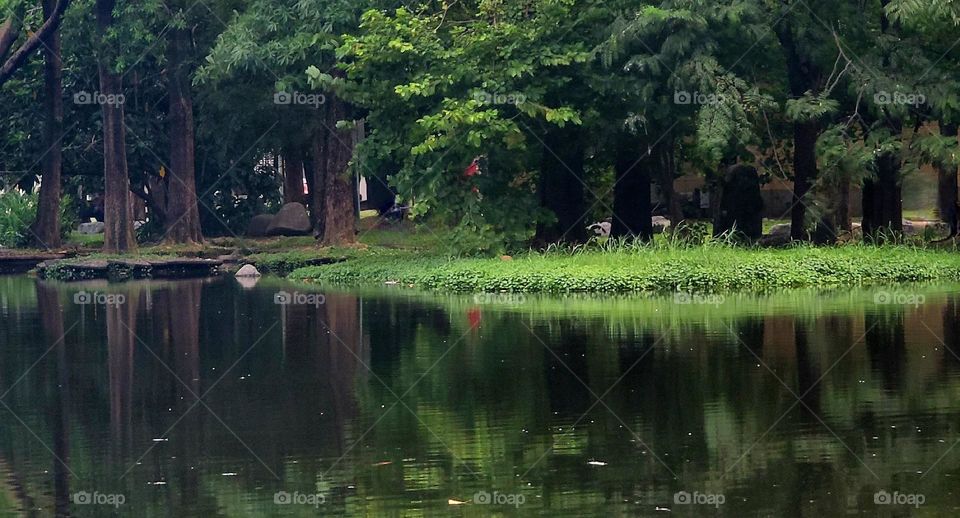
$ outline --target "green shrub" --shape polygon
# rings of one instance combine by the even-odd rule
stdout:
[[[13,189],[0,194],[0,245],[7,247],[25,247],[30,245],[32,236],[28,227],[35,221],[38,202],[38,194],[25,192],[19,189]],[[61,235],[65,237],[77,225],[76,210],[74,210],[73,201],[69,195],[64,195],[60,201],[60,219]]]

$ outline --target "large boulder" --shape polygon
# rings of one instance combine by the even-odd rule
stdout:
[[[263,237],[267,236],[267,230],[273,219],[273,215],[267,214],[262,214],[253,217],[248,224],[246,232],[246,235],[250,237]]]
[[[95,222],[81,223],[78,229],[79,233],[84,234],[97,234],[104,233],[105,229],[105,223],[97,221]]]
[[[291,202],[283,205],[278,213],[274,215],[270,224],[267,229],[266,234],[269,236],[291,236],[308,235],[312,228],[311,222],[306,209],[303,204],[296,202]]]
[[[245,264],[239,269],[235,275],[237,277],[257,277],[261,276],[260,272],[258,271],[256,267],[250,264]]]

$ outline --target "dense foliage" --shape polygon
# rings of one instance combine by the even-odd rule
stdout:
[[[98,66],[104,64],[123,81],[127,158],[131,191],[159,215],[175,132],[167,103],[177,70],[187,75],[194,127],[197,198],[205,234],[239,234],[254,214],[274,211],[291,197],[279,191],[290,170],[302,171],[310,185],[344,130],[360,127],[365,138],[352,149],[348,175],[363,175],[376,189],[392,189],[420,222],[454,228],[453,241],[463,251],[500,251],[526,247],[532,241],[583,240],[583,222],[612,218],[616,234],[648,236],[635,230],[622,201],[645,197],[639,186],[657,184],[668,217],[683,217],[671,181],[681,173],[698,172],[714,187],[726,167],[743,162],[756,166],[763,182],[795,180],[794,238],[818,226],[849,228],[849,186],[863,187],[865,230],[899,230],[901,206],[880,201],[899,198],[903,178],[928,165],[949,172],[960,164],[956,131],[960,118],[960,49],[952,41],[960,22],[960,1],[881,0],[838,5],[827,1],[708,0],[484,0],[401,2],[382,0],[221,0],[193,8],[179,4],[116,2],[111,30],[98,37],[94,1],[71,3],[62,22],[64,120],[62,137],[64,189],[82,201],[103,191],[103,122],[100,107],[81,96],[97,93]],[[1,87],[0,159],[7,186],[33,187],[44,152],[41,59],[30,59]],[[1,14],[23,28],[20,42],[43,22],[41,11],[26,0],[5,0]]]

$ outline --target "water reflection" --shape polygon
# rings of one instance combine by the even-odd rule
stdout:
[[[742,298],[714,306],[677,305],[670,299],[527,298],[522,304],[478,304],[475,298],[375,292],[325,292],[322,304],[276,304],[277,291],[306,290],[265,277],[252,289],[227,280],[66,285],[10,276],[0,279],[0,377],[4,417],[0,425],[0,506],[27,514],[68,516],[135,515],[425,515],[551,514],[567,516],[654,515],[665,509],[685,515],[952,515],[960,504],[953,481],[960,466],[957,426],[960,415],[960,303],[951,288],[927,289],[923,305],[876,305],[871,291]],[[895,495],[924,495],[923,506],[875,504],[878,490]],[[677,504],[676,494],[724,497],[718,507]],[[75,502],[80,492],[125,498],[116,507]],[[77,303],[80,292],[113,295],[114,304]],[[323,497],[286,504],[281,495]],[[486,493],[494,504],[473,502]]]

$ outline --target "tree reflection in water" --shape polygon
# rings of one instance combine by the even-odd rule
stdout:
[[[0,376],[11,390],[3,401],[24,421],[5,420],[0,432],[5,489],[17,506],[44,514],[101,516],[103,509],[69,502],[75,491],[121,492],[127,499],[119,514],[225,515],[314,514],[314,507],[279,507],[272,501],[275,491],[323,492],[326,515],[429,515],[463,510],[465,514],[508,511],[465,504],[477,491],[525,494],[519,514],[596,515],[652,514],[657,506],[673,508],[674,491],[721,491],[727,499],[719,514],[751,515],[872,513],[875,490],[922,491],[934,510],[960,505],[950,481],[960,462],[948,449],[956,440],[960,362],[951,352],[960,350],[957,297],[942,290],[928,295],[926,307],[876,307],[870,294],[795,294],[789,299],[743,298],[729,305],[702,308],[659,299],[616,300],[530,299],[520,306],[481,305],[473,298],[410,294],[326,292],[322,305],[275,305],[275,292],[300,288],[268,278],[245,290],[231,280],[67,285],[17,278],[2,281]],[[72,304],[79,288],[125,294],[125,303],[113,306]]]

